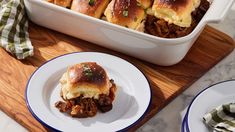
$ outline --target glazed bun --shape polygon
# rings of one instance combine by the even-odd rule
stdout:
[[[94,62],[84,62],[86,63],[82,63],[74,65],[68,68],[66,72],[65,72],[60,80],[61,88],[61,95],[64,100],[72,99],[78,97],[82,95],[84,97],[98,99],[100,94],[110,95],[109,94],[110,88],[112,85],[107,75],[105,70],[100,66]]]
[[[104,15],[106,16],[107,21],[111,22],[112,23],[127,27],[127,28],[136,29],[141,22],[145,19],[145,8],[147,8],[151,5],[151,1],[149,0],[138,0],[140,1],[134,0],[112,0],[109,4],[105,11]]]
[[[109,0],[73,0],[71,8],[71,10],[85,14],[96,18],[100,18],[103,14],[105,9],[107,6],[109,2]]]
[[[192,20],[191,14],[200,4],[200,0],[154,0],[153,6],[152,7],[153,15],[160,19],[164,19],[166,21],[170,23],[172,23],[181,27],[190,27]]]
[[[53,3],[60,6],[68,8],[70,8],[72,0],[47,0],[48,2]]]

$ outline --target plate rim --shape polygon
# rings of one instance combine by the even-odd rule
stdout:
[[[54,60],[61,57],[72,54],[89,53],[95,53],[99,54],[108,55],[114,57],[116,57],[122,60],[127,62],[131,65],[135,67],[138,71],[140,71],[147,82],[149,88],[150,96],[149,102],[147,107],[142,115],[135,121],[128,126],[122,129],[118,130],[119,131],[126,131],[134,126],[142,120],[145,116],[149,110],[152,102],[152,91],[150,83],[146,75],[135,65],[131,62],[125,59],[118,56],[107,53],[101,52],[82,51],[81,51],[76,51],[78,52],[72,52],[63,54],[55,57],[45,62],[38,67],[31,75],[27,82],[26,88],[25,91],[25,99],[26,105],[29,111],[34,118],[45,127],[54,131],[62,132],[59,130],[49,125],[42,120],[35,114],[30,106],[28,99],[27,90],[28,92],[28,86],[30,81],[34,75],[41,67]]]
[[[228,79],[230,80],[226,80],[218,82],[209,86],[205,88],[201,91],[195,96],[194,97],[192,101],[190,103],[187,109],[187,111],[185,115],[186,119],[184,120],[185,122],[186,130],[189,132],[190,132],[189,126],[188,123],[189,125],[188,120],[188,115],[191,107],[196,98],[204,92],[214,86],[217,85],[228,82],[235,82],[235,79]]]
[[[181,124],[181,128],[180,132],[189,132],[187,129],[186,124],[187,126],[186,121],[187,115],[187,111],[183,117],[182,123]],[[185,129],[186,129],[186,130],[185,131]]]

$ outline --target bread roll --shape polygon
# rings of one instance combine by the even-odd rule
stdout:
[[[68,8],[72,7],[71,6],[71,4],[72,0],[47,0],[48,2],[53,3],[60,6]]]
[[[112,23],[127,27],[127,28],[136,29],[140,23],[144,20],[145,16],[145,8],[147,8],[151,5],[151,1],[149,0],[138,0],[140,1],[134,0],[112,0],[109,4],[104,13],[108,21]]]
[[[153,7],[152,5],[152,10],[155,16],[160,19],[164,19],[166,21],[170,23],[172,23],[181,27],[190,27],[192,20],[191,13],[199,6],[200,2],[200,0],[154,0]]]
[[[71,8],[71,10],[85,14],[96,18],[100,18],[103,14],[105,9],[107,6],[109,2],[109,0],[73,0]]]
[[[71,99],[78,97],[82,94],[84,98],[91,98],[98,99],[100,94],[110,95],[109,94],[110,88],[112,85],[107,75],[105,70],[100,66],[94,62],[87,62],[83,63],[77,64],[76,65],[69,67],[60,80],[61,88],[61,96],[62,96],[64,100]]]

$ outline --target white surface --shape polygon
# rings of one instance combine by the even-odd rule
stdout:
[[[180,113],[185,109],[186,109],[194,95],[195,95],[204,88],[208,86],[217,82],[234,78],[235,80],[235,51],[232,52],[232,53],[217,65],[213,68],[201,78],[197,81],[184,92],[179,96],[175,99],[161,111],[149,121],[142,126],[137,132],[180,132],[181,122],[181,115]],[[224,21],[218,24],[213,24],[212,26],[228,34],[235,39],[235,4],[233,4],[232,8],[229,12],[227,16]],[[0,132],[13,132],[17,131],[22,132],[28,131],[27,130],[10,118],[4,113],[0,110]]]
[[[232,4],[232,0],[227,0],[223,1],[219,0],[214,0],[210,8],[195,29],[188,35],[184,37],[172,39],[156,37],[151,35],[133,30],[120,26],[94,18],[88,16],[80,13],[75,12],[41,0],[24,0],[29,18],[34,22],[38,24],[72,36],[94,43],[98,44],[102,46],[128,54],[159,65],[172,65],[178,63],[186,54],[203,29],[206,23],[211,22],[217,22],[221,20],[224,16]]]
[[[234,102],[235,96],[235,81],[227,81],[229,82],[225,82],[215,85],[204,91],[199,95],[197,97],[193,102],[189,110],[188,117],[188,124],[190,132],[199,132],[197,131],[203,132],[207,132],[209,131],[207,126],[203,123],[202,118],[205,114],[209,112],[213,109],[214,109],[223,104],[226,104]]]
[[[26,93],[28,104],[30,108],[37,117],[43,122],[51,127],[61,131],[94,131],[98,130],[107,131],[117,131],[128,127],[137,121],[145,112],[149,105],[151,97],[150,87],[148,82],[144,75],[134,66],[130,63],[120,58],[110,55],[102,53],[92,52],[80,52],[64,55],[50,61],[38,68],[29,81]],[[103,67],[106,71],[109,77],[114,80],[117,85],[117,95],[114,101],[112,110],[106,113],[97,113],[96,117],[80,119],[71,117],[66,114],[60,112],[54,105],[56,101],[62,100],[60,96],[60,89],[59,80],[62,75],[66,72],[67,67],[83,62],[95,62]],[[45,77],[45,74],[50,75]]]

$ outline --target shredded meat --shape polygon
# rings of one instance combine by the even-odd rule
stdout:
[[[62,112],[66,112],[68,109],[67,108],[67,104],[65,102],[59,101],[55,103],[55,107],[59,109],[61,113]]]
[[[181,27],[174,24],[170,24],[166,21],[162,19],[159,19],[154,16],[148,15],[146,19],[145,26],[145,32],[149,34],[165,38],[176,38],[188,35],[189,34],[190,34],[200,21],[206,12],[209,8],[210,3],[206,0],[201,0],[201,2],[198,8],[193,12],[192,13],[192,22],[190,27]]]
[[[111,110],[113,106],[112,103],[114,99],[115,96],[116,86],[113,80],[110,80],[112,86],[110,89],[110,93],[109,95],[101,94],[98,99],[90,98],[83,98],[83,96],[78,97],[70,100],[65,100],[65,102],[61,101],[59,101],[55,103],[55,107],[59,109],[60,112],[68,113],[69,114],[73,117],[84,118],[88,117],[92,117],[96,115],[97,111],[99,110],[102,112],[107,112]]]
[[[97,99],[96,103],[98,107],[101,112],[106,112],[111,110],[113,106],[112,105],[112,101],[110,97],[103,94],[101,96],[100,94],[98,101]]]
[[[116,87],[116,83],[115,85],[114,80],[111,79],[110,82],[112,85],[110,89],[109,97],[110,97],[112,101],[113,101],[115,97]]]
[[[76,104],[72,106],[72,109],[70,113],[71,116],[76,117],[83,118],[88,117],[92,117],[96,115],[97,111],[97,107],[93,99],[91,98],[81,98],[83,99],[79,99],[79,102],[77,99],[76,103],[77,102]]]

